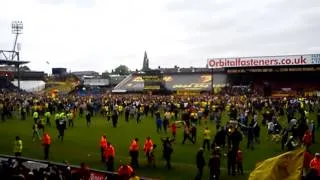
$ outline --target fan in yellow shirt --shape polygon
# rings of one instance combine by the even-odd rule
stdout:
[[[135,172],[132,172],[132,174],[129,180],[140,180],[140,177],[136,175],[135,176]]]

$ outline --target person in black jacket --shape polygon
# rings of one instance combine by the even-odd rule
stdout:
[[[114,128],[118,127],[117,126],[118,118],[118,112],[115,110],[113,110],[111,120],[112,118],[112,123]]]
[[[247,139],[248,137],[247,142],[247,149],[252,148],[250,149],[254,149],[253,145],[254,137],[254,129],[249,125],[247,128]]]
[[[64,138],[64,132],[66,128],[67,124],[66,126],[67,123],[65,119],[66,118],[62,118],[59,122],[58,129],[59,133],[58,140],[59,138],[62,142]]]
[[[236,157],[236,152],[234,148],[230,148],[227,155],[227,163],[228,171],[228,175],[231,175],[231,172],[234,177],[236,173],[235,173]]]
[[[195,144],[196,140],[197,135],[196,137],[197,131],[197,129],[195,124],[192,124],[190,132],[191,134],[191,138]]]
[[[320,128],[320,109],[318,109],[317,116],[317,129]]]
[[[198,171],[197,176],[196,174],[195,180],[201,180],[202,178],[203,173],[203,169],[205,165],[205,160],[203,154],[203,148],[200,148],[196,156],[196,164]]]
[[[232,132],[230,136],[232,148],[235,152],[236,151],[239,149],[240,142],[242,141],[242,134],[239,132],[237,127],[235,127],[233,132]]]
[[[166,167],[169,169],[171,169],[171,156],[173,152],[172,143],[173,143],[175,139],[169,139],[169,137],[165,137],[167,138],[162,138],[161,140],[163,144],[163,154],[164,158],[166,161]]]
[[[209,160],[208,166],[209,168],[209,175],[210,173],[209,178],[211,180],[219,180],[220,176],[220,159],[221,155],[219,149],[220,151],[220,147],[216,147]]]
[[[89,127],[91,123],[91,116],[92,116],[90,112],[88,111],[86,114],[86,119],[87,127]]]
[[[237,113],[238,115],[237,109],[233,106],[232,105],[229,115],[230,119],[233,120],[237,119]]]
[[[285,148],[286,142],[288,141],[289,133],[287,129],[285,129],[282,131],[281,144],[281,149],[284,150]]]
[[[225,147],[226,139],[226,135],[227,135],[225,131],[224,127],[220,127],[220,129],[216,134],[213,142],[211,146],[213,150],[215,146],[218,146],[223,148]]]
[[[125,109],[125,121],[128,122],[129,120],[130,111],[130,107],[128,106],[126,106]]]

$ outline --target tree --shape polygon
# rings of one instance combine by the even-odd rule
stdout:
[[[114,72],[115,74],[124,75],[129,75],[130,73],[130,71],[128,67],[124,65],[122,65],[118,66],[117,68],[115,68]]]
[[[105,70],[107,71],[103,72],[101,76],[104,78],[109,78],[110,76],[110,75],[109,71]]]

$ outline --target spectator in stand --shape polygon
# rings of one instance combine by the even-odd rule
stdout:
[[[304,135],[302,140],[304,147],[305,145],[307,149],[311,146],[312,142],[312,135],[310,131],[311,130],[307,130]]]
[[[134,172],[132,167],[128,165],[123,164],[121,165],[120,166],[117,172],[118,172],[118,180],[129,180],[132,175],[133,171]]]
[[[135,174],[135,171],[133,171],[131,176],[129,180],[140,180],[140,177]]]
[[[90,172],[89,168],[86,164],[82,162],[80,165],[80,169],[78,171],[79,175],[82,180],[89,180],[90,178]]]
[[[22,154],[23,145],[22,141],[19,136],[16,136],[14,143],[14,154],[16,157],[20,157]]]
[[[315,169],[317,172],[317,176],[320,177],[320,153],[315,153],[315,157],[310,161],[310,164],[309,168],[311,169]]]
[[[81,178],[81,176],[79,176],[78,172],[76,172],[72,175],[71,176],[71,171],[69,166],[60,166],[50,165],[49,163],[48,167],[44,168],[34,169],[29,169],[28,167],[28,163],[23,163],[22,165],[22,161],[18,161],[13,159],[9,159],[6,161],[0,161],[0,177],[5,180],[7,179],[38,180],[47,179],[51,180],[62,179],[66,180],[73,179],[77,179],[77,180]],[[35,167],[36,163],[34,162],[33,162],[31,167]]]

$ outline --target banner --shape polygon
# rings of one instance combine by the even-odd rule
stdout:
[[[144,90],[160,90],[161,88],[161,86],[159,85],[145,85],[144,88]]]
[[[88,170],[90,171],[90,175],[89,180],[106,180],[108,179],[107,175],[109,174],[105,173],[96,171]],[[74,168],[74,166],[71,170],[72,175],[74,173],[75,173],[79,172],[80,168]]]
[[[238,67],[254,67],[281,66],[285,66],[306,65],[319,65],[320,63],[320,54],[310,54],[308,55],[298,55],[276,56],[268,56],[246,57],[224,58],[210,58],[207,60],[207,64],[209,68],[217,68]]]
[[[177,95],[184,96],[199,96],[200,95],[200,91],[193,91],[181,90],[177,90]]]
[[[252,171],[249,177],[249,180],[294,180],[301,179],[302,170],[304,157],[303,154],[305,150],[302,148],[297,150],[284,153],[278,156],[267,159],[262,162],[257,164],[256,168]]]

